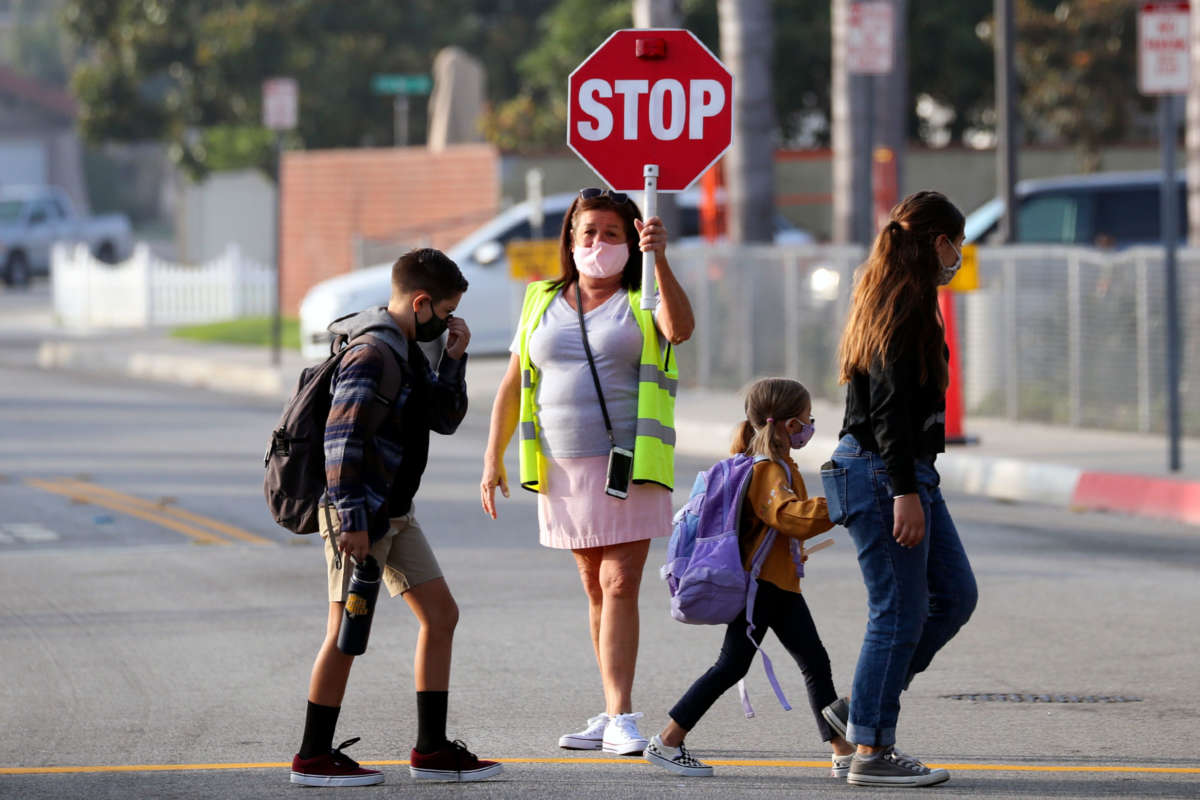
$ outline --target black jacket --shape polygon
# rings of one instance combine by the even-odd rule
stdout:
[[[842,430],[840,435],[851,433],[864,449],[878,453],[885,463],[894,495],[916,492],[915,459],[932,459],[945,450],[945,396],[933,374],[921,382],[919,361],[916,353],[893,355],[884,369],[877,358],[872,364],[869,373],[856,372],[849,382]]]

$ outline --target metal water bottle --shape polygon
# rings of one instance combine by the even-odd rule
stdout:
[[[345,654],[358,656],[365,652],[367,644],[381,577],[380,567],[372,556],[368,555],[363,561],[356,564],[350,581],[337,643],[338,649]]]

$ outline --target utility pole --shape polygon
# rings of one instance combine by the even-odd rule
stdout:
[[[994,40],[996,115],[996,154],[997,186],[1004,203],[1004,211],[999,224],[999,243],[1006,244],[1018,242],[1018,208],[1015,193],[1016,171],[1016,139],[1014,51],[1014,25],[1013,0],[994,0],[995,36]]]
[[[734,138],[727,157],[726,180],[729,191],[727,216],[730,239],[734,242],[771,242],[774,238],[775,205],[774,200],[774,124],[769,61],[772,39],[771,3],[767,0],[718,0],[722,59],[734,75],[737,89],[734,95]]]

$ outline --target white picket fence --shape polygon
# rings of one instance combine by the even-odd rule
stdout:
[[[51,278],[54,311],[62,326],[73,328],[144,327],[211,322],[250,316],[260,316],[272,313],[275,294],[275,272],[271,266],[252,261],[241,254],[236,245],[230,245],[222,256],[204,265],[192,266],[171,263],[154,256],[145,244],[138,244],[129,260],[112,265],[96,260],[84,245],[57,244],[52,251]]]

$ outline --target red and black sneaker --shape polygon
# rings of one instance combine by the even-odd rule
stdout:
[[[421,754],[414,749],[410,756],[410,775],[416,779],[421,779],[464,782],[482,780],[501,774],[502,766],[499,762],[478,759],[474,754],[470,752],[461,740],[451,742],[447,741],[443,747],[433,753]]]
[[[290,783],[312,786],[361,786],[379,784],[385,780],[382,771],[362,767],[355,761],[344,754],[342,750],[358,742],[360,738],[356,737],[344,742],[327,753],[303,760],[298,754],[293,759]]]

